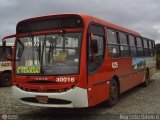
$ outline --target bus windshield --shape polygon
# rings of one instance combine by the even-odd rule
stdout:
[[[80,32],[66,32],[64,33],[58,33],[60,34],[54,33],[53,34],[41,35],[31,36],[21,37],[17,39],[16,48],[16,58],[15,62],[16,74],[20,74],[29,75],[33,74],[38,75],[55,75],[74,74],[78,74],[79,72],[80,55],[81,47],[82,33]]]

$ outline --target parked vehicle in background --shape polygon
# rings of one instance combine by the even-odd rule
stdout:
[[[158,70],[159,68],[160,70],[160,44],[157,44],[156,47],[156,64],[158,65],[156,65]]]
[[[85,107],[94,106],[100,103],[104,102],[104,105],[112,106],[116,104],[119,95],[137,85],[141,84],[147,87],[149,78],[155,73],[156,69],[155,46],[155,42],[150,39],[142,37],[139,33],[99,19],[88,15],[80,14],[62,14],[60,15],[53,15],[34,18],[25,20],[18,23],[16,30],[16,39],[13,59],[13,84],[12,88],[14,97],[22,103],[36,106],[55,107]],[[5,40],[4,43],[4,49],[5,47]]]
[[[11,60],[6,59],[3,54],[4,54],[3,51],[2,43],[0,43],[0,86],[10,86],[12,85],[12,81],[11,78],[12,80],[11,74],[12,68],[12,64]],[[11,41],[16,38],[15,37],[14,35],[10,35],[12,36],[7,36],[2,39],[9,41],[8,42],[7,44],[6,42],[6,53],[4,53],[8,55],[6,56],[11,58],[12,54],[13,46],[14,48],[14,43]]]

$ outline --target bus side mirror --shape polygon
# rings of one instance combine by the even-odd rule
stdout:
[[[95,54],[98,53],[98,44],[97,40],[95,40],[93,39],[91,43],[92,52]]]
[[[2,46],[2,52],[5,53],[6,53],[6,41],[3,41]]]

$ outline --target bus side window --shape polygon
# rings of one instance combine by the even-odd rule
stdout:
[[[152,41],[152,45],[151,52],[152,56],[155,56],[155,43],[156,42]]]
[[[88,48],[87,46],[88,50],[88,73],[92,73],[98,69],[102,64],[104,60],[105,48],[105,39],[104,34],[105,36],[104,28],[100,26],[95,25],[91,25],[89,26],[88,37]],[[92,40],[94,40],[98,41],[97,42],[98,47],[98,51],[97,53],[93,53],[91,45]],[[89,35],[91,33],[92,35],[92,39],[91,38]],[[95,58],[92,58],[93,57]]]
[[[129,51],[128,38],[126,34],[125,33],[119,32],[120,44],[120,48],[121,52],[119,53],[121,53],[121,57],[129,57],[130,56]]]
[[[148,41],[147,39],[143,39],[143,43],[144,51],[144,56],[151,56],[149,54]]]
[[[149,55],[152,56],[153,56],[152,51],[152,44],[151,40],[148,41],[149,47]]]
[[[112,58],[118,58],[120,54],[118,42],[118,36],[117,32],[113,31],[115,30],[107,29],[107,35],[108,47],[109,53]]]
[[[142,43],[142,39],[138,37],[136,38],[137,48],[138,57],[142,57],[143,55],[143,50]]]
[[[129,35],[129,39],[130,47],[130,53],[131,57],[137,57],[137,51],[136,44],[135,37],[131,35]]]

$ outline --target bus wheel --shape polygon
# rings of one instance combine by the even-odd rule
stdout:
[[[145,72],[144,79],[145,79],[143,83],[142,84],[143,87],[147,87],[149,83],[149,71],[147,69]]]
[[[2,75],[1,84],[1,85],[6,87],[11,86],[11,74],[9,73],[5,73]]]
[[[117,83],[115,79],[112,79],[110,83],[109,94],[109,98],[105,104],[105,106],[107,106],[111,107],[115,105],[117,103],[118,99],[118,88]]]

